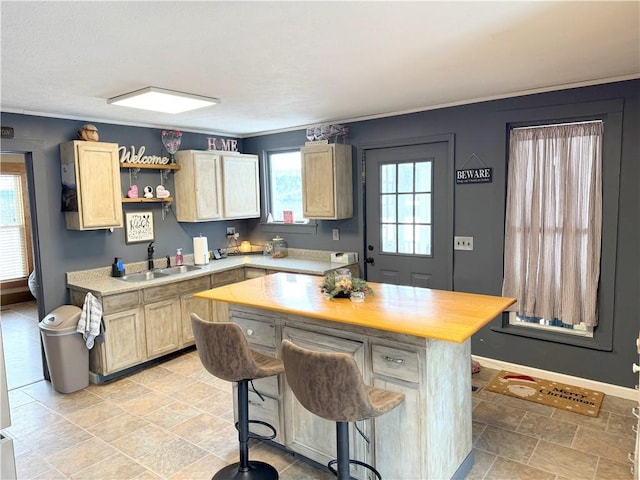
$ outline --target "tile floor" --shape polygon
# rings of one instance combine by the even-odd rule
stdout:
[[[15,439],[18,479],[206,479],[223,466],[237,460],[237,434],[232,424],[232,398],[229,384],[212,377],[201,366],[196,352],[192,351],[154,367],[105,385],[92,385],[78,392],[65,395],[56,393],[47,381],[39,381],[9,391],[13,425],[7,430]],[[473,394],[473,437],[475,464],[467,479],[545,479],[556,480],[579,479],[632,479],[626,454],[634,448],[634,439],[631,429],[634,420],[630,412],[634,402],[606,395],[599,417],[592,418],[491,393],[480,389]],[[251,448],[250,457],[270,462],[278,469],[283,480],[330,480],[331,475],[308,465],[269,445],[257,443]],[[498,372],[486,368],[473,375],[473,384],[481,388]],[[5,337],[5,354],[9,357],[18,354]],[[2,318],[4,332],[5,314]]]

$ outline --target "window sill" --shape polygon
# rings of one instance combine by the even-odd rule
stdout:
[[[311,235],[317,233],[317,221],[311,220],[307,224],[298,223],[292,223],[272,222],[268,223],[264,221],[260,223],[261,229],[265,232],[275,233],[296,234],[307,234]]]
[[[597,332],[594,331],[594,337],[584,337],[546,331],[524,327],[520,327],[516,325],[508,325],[499,327],[491,327],[490,329],[495,332],[502,333],[546,341],[603,351],[612,351],[611,345],[601,344],[597,338]]]

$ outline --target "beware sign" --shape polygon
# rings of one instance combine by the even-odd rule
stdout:
[[[483,168],[477,168],[456,170],[456,184],[483,183],[492,183],[492,171],[493,169],[489,167]]]

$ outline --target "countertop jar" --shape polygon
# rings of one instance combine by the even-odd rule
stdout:
[[[288,250],[286,241],[280,236],[276,236],[276,237],[272,239],[272,255],[271,253],[272,258],[285,258],[288,254]]]

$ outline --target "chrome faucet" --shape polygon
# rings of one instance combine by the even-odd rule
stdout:
[[[154,242],[150,242],[147,249],[148,259],[148,267],[149,271],[154,269],[154,264],[153,255],[155,250],[153,244],[154,246]]]

